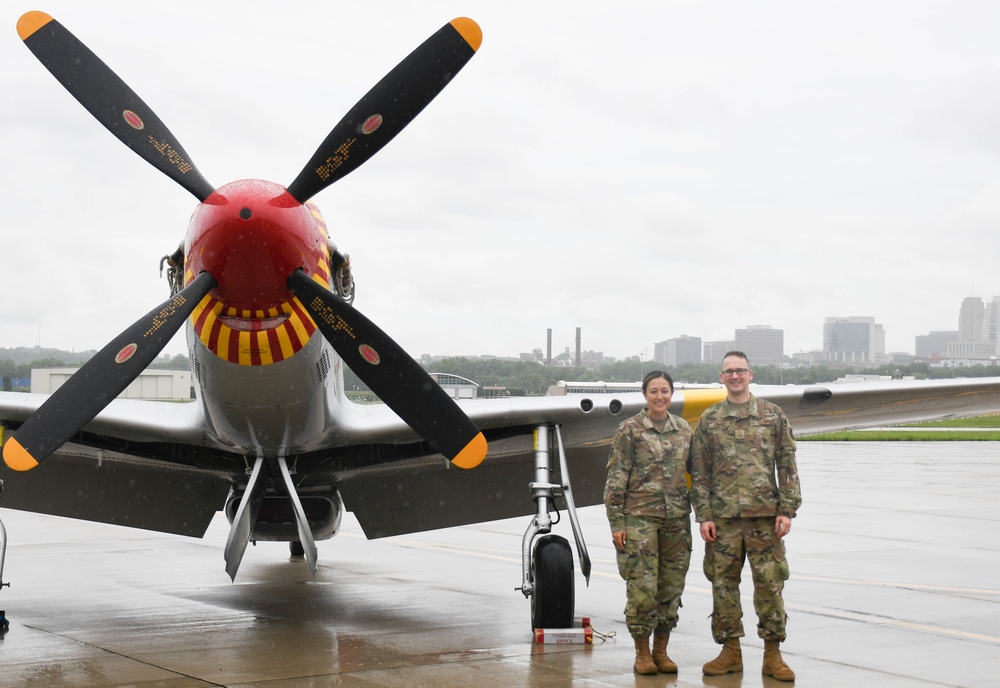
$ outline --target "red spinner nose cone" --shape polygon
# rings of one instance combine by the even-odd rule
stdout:
[[[252,311],[272,308],[292,298],[285,284],[290,274],[300,267],[309,271],[321,261],[327,241],[317,230],[317,222],[309,208],[295,200],[282,186],[261,180],[243,180],[228,184],[216,190],[196,209],[189,226],[185,253],[190,274],[196,275],[206,269],[219,283],[215,293],[228,307]]]

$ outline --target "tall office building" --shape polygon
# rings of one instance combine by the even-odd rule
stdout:
[[[959,341],[971,342],[983,340],[983,325],[986,313],[985,305],[980,297],[967,297],[962,302],[959,315]]]
[[[774,328],[768,325],[757,325],[735,330],[735,348],[744,352],[752,365],[780,365],[783,361],[784,356],[783,347],[783,330]]]
[[[654,352],[653,361],[662,365],[667,366],[667,341],[665,340],[660,342],[654,343]]]
[[[1000,297],[994,297],[987,306],[979,297],[966,297],[962,302],[959,314],[959,339],[948,344],[948,358],[959,360],[993,360],[998,354],[998,332],[1000,332]]]
[[[947,355],[949,342],[950,343],[959,341],[959,331],[932,331],[925,335],[917,335],[915,338],[915,354],[917,358],[924,358],[943,357]]]
[[[705,342],[703,346],[703,355],[702,360],[707,363],[721,363],[726,353],[737,349],[735,340],[726,340],[722,341]]]
[[[881,362],[885,353],[885,333],[881,324],[876,324],[874,317],[858,316],[844,317],[827,317],[824,324],[823,335],[823,350],[827,362],[861,365],[875,365]]]
[[[684,335],[679,337],[673,338],[654,344],[654,360],[665,366],[677,366],[687,364],[701,364],[701,354],[702,342],[700,338]]]
[[[984,318],[982,332],[982,339],[1000,346],[1000,296],[994,296],[985,306]]]
[[[702,359],[702,341],[700,337],[694,337],[683,335],[679,337],[667,340],[667,353],[666,357],[668,366],[677,366],[687,364],[700,364]]]

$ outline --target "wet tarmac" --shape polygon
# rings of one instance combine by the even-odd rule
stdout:
[[[591,645],[532,644],[528,602],[514,588],[520,584],[520,541],[528,519],[517,519],[367,542],[350,517],[337,538],[320,544],[320,568],[314,580],[305,561],[289,559],[284,543],[263,543],[249,550],[234,585],[225,573],[222,552],[228,525],[219,517],[203,541],[0,509],[9,538],[0,601],[11,628],[0,640],[0,687],[11,688],[82,686],[301,688],[333,686],[535,686],[696,686],[745,687],[788,685],[760,676],[761,644],[749,611],[743,674],[704,678],[700,666],[718,652],[709,632],[710,594],[700,566],[703,545],[697,539],[680,624],[671,637],[670,654],[681,667],[678,675],[635,676],[632,672],[633,648],[622,621],[625,588],[616,571],[603,509],[590,506],[580,515],[595,566],[589,588],[577,574],[577,616],[589,616],[597,631],[615,636]],[[782,650],[800,686],[1000,686],[1000,442],[802,443],[798,454],[805,503],[787,539],[792,575],[786,589],[790,635]],[[750,611],[751,585],[743,581],[744,608]],[[556,530],[572,540],[567,518]]]

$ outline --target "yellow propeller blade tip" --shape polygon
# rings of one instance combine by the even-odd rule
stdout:
[[[53,20],[52,16],[40,11],[29,11],[21,16],[17,23],[17,31],[22,41],[25,40],[45,25]]]
[[[461,468],[466,469],[470,469],[479,465],[485,457],[488,449],[488,445],[482,433],[480,432],[452,459],[452,463]]]
[[[459,17],[450,22],[451,26],[461,35],[474,51],[478,51],[479,47],[481,46],[483,37],[481,29],[475,21],[469,18],[463,17]]]
[[[3,458],[8,467],[17,471],[26,471],[35,467],[39,464],[25,448],[12,436],[3,447]]]

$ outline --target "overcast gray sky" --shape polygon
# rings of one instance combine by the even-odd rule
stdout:
[[[384,0],[378,3],[173,0],[170,4],[54,0],[42,5],[7,2],[0,9],[0,130],[0,239],[0,346],[49,346],[80,350],[98,348],[169,295],[157,262],[183,239],[196,200],[113,138],[63,90],[19,40],[14,27],[21,12],[39,8],[54,16],[98,54],[153,107],[214,186],[249,177],[289,184],[339,118],[394,65],[440,26],[456,16],[470,16],[482,26],[485,40],[478,54],[439,97],[374,159],[316,197],[336,243],[352,257],[359,291],[355,305],[413,354],[515,354],[543,347],[550,327],[556,352],[574,344],[575,327],[583,327],[583,347],[617,357],[653,354],[653,343],[687,333],[707,341],[731,338],[735,328],[764,323],[785,330],[785,353],[822,347],[823,317],[865,315],[884,325],[888,351],[913,351],[915,334],[955,328],[962,298],[1000,294],[997,266],[1000,205],[1000,4],[990,0],[932,2],[916,0],[816,1],[474,2]],[[181,336],[166,351],[186,351]]]

